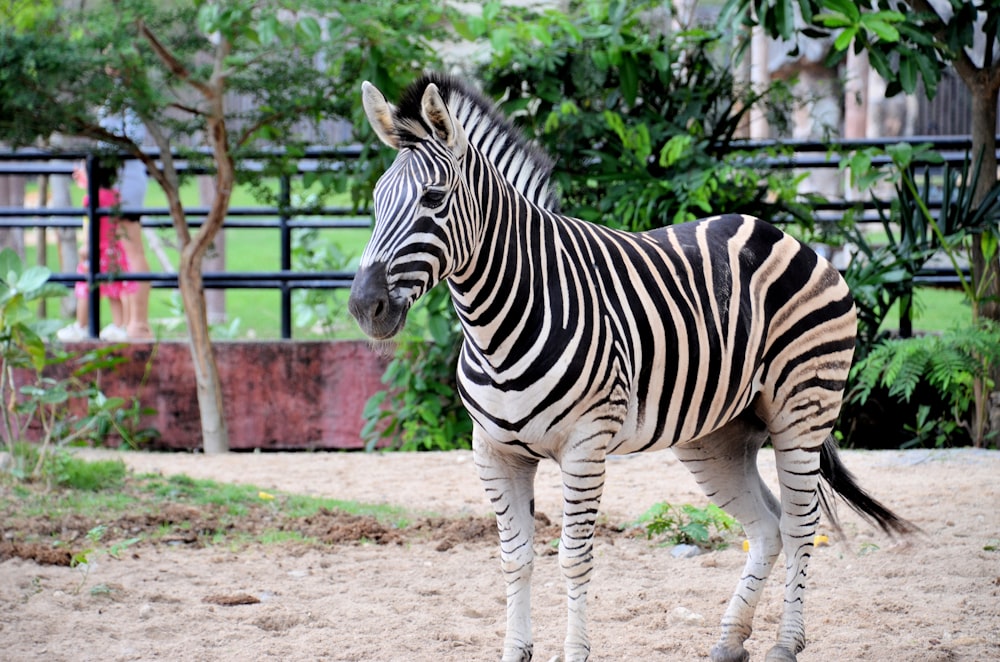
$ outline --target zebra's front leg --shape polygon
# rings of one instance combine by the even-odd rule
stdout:
[[[602,448],[573,458],[563,458],[560,463],[562,472],[564,509],[559,551],[560,567],[566,583],[568,604],[567,633],[564,645],[564,662],[585,662],[589,657],[590,643],[587,631],[587,595],[593,568],[593,537],[605,480],[605,454]]]
[[[476,429],[473,436],[474,457],[479,475],[496,515],[500,541],[501,567],[506,584],[506,632],[501,662],[529,662],[533,652],[530,606],[531,579],[533,564],[534,513],[534,480],[537,467],[537,460],[500,452],[485,439],[480,431]]]

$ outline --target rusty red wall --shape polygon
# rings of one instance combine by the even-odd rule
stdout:
[[[382,387],[380,381],[386,361],[374,353],[365,341],[227,341],[214,344],[232,450],[260,450],[363,449],[360,434],[363,408],[368,398]],[[196,449],[202,446],[195,380],[189,346],[183,342],[162,342],[155,346],[149,343],[129,343],[119,353],[128,360],[113,370],[98,375],[101,387],[107,396],[131,395],[139,389],[141,405],[154,408],[158,413],[144,421],[163,435],[156,447],[172,449]],[[142,387],[143,374],[151,355],[153,359],[147,383]],[[72,343],[69,350],[85,349],[90,343]]]

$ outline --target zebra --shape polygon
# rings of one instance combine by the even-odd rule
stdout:
[[[502,662],[530,661],[533,652],[530,601],[534,527],[533,481],[539,461],[548,458],[560,465],[564,504],[558,559],[566,585],[568,614],[563,661],[588,660],[587,593],[593,570],[595,525],[604,484],[606,456],[671,448],[711,500],[741,522],[750,544],[744,571],[721,622],[721,637],[710,653],[714,662],[747,661],[746,642],[762,586],[781,551],[786,557],[783,617],[768,662],[792,662],[805,645],[802,607],[806,570],[821,509],[836,523],[818,483],[821,476],[857,511],[890,534],[906,534],[915,528],[864,492],[839,460],[831,431],[838,415],[855,345],[856,317],[852,296],[838,271],[802,243],[760,219],[730,214],[634,234],[559,215],[549,177],[554,164],[472,85],[452,76],[430,72],[403,91],[397,107],[367,80],[362,86],[363,109],[378,139],[399,153],[373,189],[375,222],[347,302],[362,331],[375,340],[389,340],[403,328],[410,306],[437,283],[446,280],[464,337],[458,364],[459,393],[473,421],[473,460],[496,515],[507,604]],[[780,484],[780,501],[760,478],[755,458],[767,439],[774,448]]]

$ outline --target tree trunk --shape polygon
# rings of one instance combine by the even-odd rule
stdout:
[[[226,309],[226,289],[210,289],[205,291],[205,295],[208,314],[208,320],[210,324],[223,324],[227,322]],[[207,271],[225,272],[225,230],[221,229],[215,237],[213,243],[213,250],[205,257],[203,266]],[[200,204],[205,207],[210,207],[214,201],[215,195],[214,182],[212,178],[207,176],[198,176],[198,183]]]
[[[997,182],[996,136],[995,131],[998,110],[997,85],[982,71],[977,81],[966,81],[972,93],[972,155],[975,160],[982,153],[980,177],[976,184],[974,200],[977,205]],[[974,283],[988,282],[983,301],[979,302],[978,316],[1000,322],[1000,257],[996,257],[987,264],[978,241],[973,243],[971,254]]]
[[[0,206],[15,207],[24,207],[26,178],[21,175],[6,175],[0,177]],[[24,233],[23,228],[2,228],[0,232],[0,248],[12,248],[23,261],[25,256]]]
[[[204,252],[196,250],[197,242],[191,242],[182,250],[178,275],[181,294],[190,336],[190,348],[194,367],[203,440],[203,449],[206,454],[226,453],[229,449],[228,429],[225,421],[221,385],[209,332],[206,303],[201,271]]]

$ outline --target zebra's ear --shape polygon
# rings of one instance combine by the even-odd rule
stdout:
[[[368,120],[376,134],[383,143],[394,149],[399,149],[399,140],[395,128],[395,108],[376,87],[366,80],[362,84],[362,98],[364,110]]]
[[[443,100],[436,85],[432,82],[426,88],[422,98],[422,107],[421,112],[424,119],[431,127],[436,137],[448,146],[456,155],[462,155],[466,151],[467,142],[463,127],[456,120]]]

